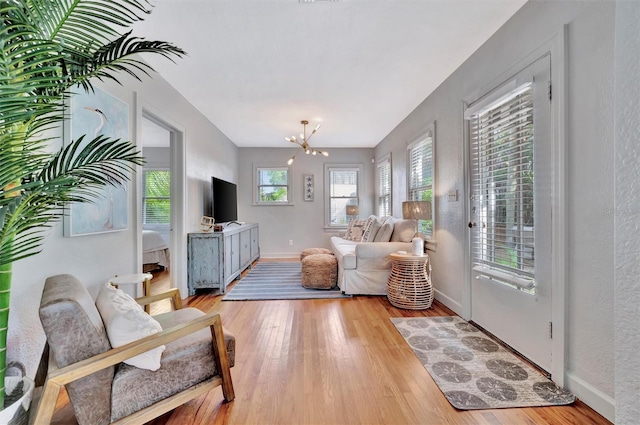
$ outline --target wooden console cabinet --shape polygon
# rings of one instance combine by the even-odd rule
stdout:
[[[259,258],[259,228],[257,223],[240,225],[232,224],[225,227],[223,231],[207,233],[188,233],[188,285],[189,295],[194,295],[196,289],[219,289],[221,293],[226,293],[226,287],[231,282],[254,261]]]

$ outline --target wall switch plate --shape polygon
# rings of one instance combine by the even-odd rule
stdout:
[[[458,200],[458,193],[457,189],[453,189],[455,190],[450,190],[447,194],[447,200],[450,202],[457,202]]]

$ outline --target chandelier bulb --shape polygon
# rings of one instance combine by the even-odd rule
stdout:
[[[320,124],[317,124],[313,131],[314,132],[315,132],[320,128]]]
[[[308,150],[307,148],[305,151],[306,154],[309,154],[310,152],[309,148]]]
[[[329,156],[328,152],[324,152],[323,150],[322,155],[325,155],[323,156],[328,157]]]
[[[318,153],[314,150],[312,150],[312,155],[316,156],[315,155]]]
[[[288,165],[290,165],[294,162],[295,154],[294,157],[290,158],[287,162]]]

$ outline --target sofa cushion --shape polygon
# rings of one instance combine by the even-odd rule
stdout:
[[[114,376],[112,395],[112,422],[146,407],[207,379],[217,374],[213,350],[211,331],[208,327],[168,343],[161,359],[161,366],[157,371],[152,371],[133,367],[122,363]],[[192,307],[174,311],[154,316],[165,330],[178,324],[189,322],[205,314],[199,310]],[[235,339],[229,333],[229,340],[225,334],[226,349],[231,361],[235,355],[229,355],[229,343],[233,346],[232,351],[235,352]],[[138,384],[145,381],[144,387]],[[203,358],[211,361],[202,361]],[[148,392],[151,387],[153,392]]]
[[[135,300],[121,290],[116,288],[107,282],[102,287],[96,300],[96,305],[101,315],[112,347],[116,348],[158,332],[162,330],[161,325],[147,313],[143,309]],[[125,360],[127,364],[140,368],[154,371],[160,367],[160,359],[166,346],[162,345],[139,355]]]
[[[389,242],[393,233],[394,229],[394,223],[392,218],[386,216],[383,220],[380,228],[376,234],[374,238],[374,242]]]
[[[346,234],[343,239],[345,239],[358,242],[362,241],[364,236],[367,232],[372,224],[372,220],[368,219],[354,219],[350,220],[347,230]]]
[[[392,242],[411,242],[417,231],[417,221],[412,219],[394,219],[394,224],[393,233],[390,240]]]

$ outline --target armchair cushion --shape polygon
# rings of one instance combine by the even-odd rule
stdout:
[[[210,328],[206,328],[168,343],[160,361],[161,367],[155,371],[146,370],[124,364],[121,364],[114,378],[112,392],[111,420],[115,421],[173,395],[183,390],[201,382],[217,374]],[[189,322],[205,315],[202,311],[194,308],[185,308],[156,316],[155,317],[164,330],[180,324]],[[230,334],[225,333],[225,342],[229,359],[232,365],[235,351],[235,338]],[[139,385],[142,381],[146,385]]]
[[[121,290],[106,282],[102,287],[95,302],[103,321],[112,347],[116,348],[158,332],[162,330],[160,323],[145,312],[141,306],[132,298]],[[160,368],[160,359],[166,346],[162,345],[142,354],[125,360],[124,363],[143,369],[154,371]]]

